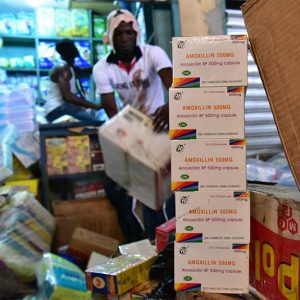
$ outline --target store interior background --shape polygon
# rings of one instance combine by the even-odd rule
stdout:
[[[33,1],[21,0],[12,1],[6,0],[1,0],[0,14],[10,18],[17,18],[24,12],[31,14],[35,23],[31,33],[19,34],[13,28],[11,32],[5,32],[2,25],[0,56],[1,84],[13,86],[21,82],[27,82],[33,88],[36,107],[29,108],[21,114],[17,111],[6,118],[6,116],[2,117],[0,125],[12,123],[23,133],[36,131],[39,123],[45,123],[42,106],[47,100],[47,90],[49,82],[48,74],[50,66],[41,63],[40,56],[50,55],[44,52],[49,51],[49,43],[53,48],[56,41],[62,38],[56,34],[54,27],[52,34],[39,33],[39,26],[35,10],[44,7],[69,9],[76,8],[84,8],[88,14],[88,34],[84,36],[69,36],[73,40],[83,44],[83,50],[88,52],[87,66],[92,66],[110,50],[102,43],[101,34],[96,36],[93,28],[95,16],[100,16],[105,23],[105,16],[112,10],[118,7],[130,9],[138,18],[141,29],[141,42],[159,45],[172,57],[171,48],[171,42],[172,36],[190,36],[214,34],[240,34],[247,33],[239,7],[245,1],[239,0],[224,0],[188,1],[184,0],[150,1],[128,1],[50,0],[37,0]],[[281,143],[269,104],[256,66],[249,51],[248,60],[249,64],[248,70],[249,80],[245,104],[245,127],[247,142],[247,152],[249,160],[248,175],[248,180],[273,181],[283,172],[290,172],[282,150]],[[94,83],[89,73],[83,71],[81,80],[88,99],[93,102],[99,102],[99,98],[94,91]],[[106,116],[103,110],[100,110],[98,116],[100,120],[106,120]],[[293,177],[288,175],[287,185],[294,185]],[[258,179],[256,170],[266,170]],[[23,57],[27,57],[27,64],[18,60]],[[271,158],[268,164],[264,163]]]
[[[0,164],[0,183],[11,185],[27,183],[43,206],[50,210],[59,229],[56,233],[54,244],[57,248],[68,243],[72,236],[75,227],[84,222],[92,226],[91,230],[119,241],[124,239],[118,223],[116,213],[106,198],[99,204],[92,199],[87,201],[85,207],[74,205],[51,208],[51,199],[66,200],[74,200],[75,187],[79,191],[86,185],[91,186],[96,194],[104,188],[101,184],[103,169],[81,174],[64,174],[60,176],[48,174],[45,142],[48,137],[63,137],[67,139],[75,126],[67,123],[55,125],[51,128],[43,127],[46,123],[43,106],[47,99],[49,80],[48,74],[51,67],[46,59],[56,57],[53,50],[56,42],[64,38],[73,39],[81,49],[84,60],[80,62],[83,69],[80,75],[81,82],[86,92],[86,96],[89,101],[99,103],[99,97],[95,92],[95,86],[90,72],[93,65],[111,50],[102,41],[106,15],[117,7],[129,9],[138,17],[141,33],[141,42],[161,46],[172,59],[172,36],[186,36],[236,34],[247,34],[240,7],[246,1],[240,0],[155,0],[134,1],[84,0],[0,0],[0,143],[8,125],[14,125],[18,134],[33,142],[38,157],[33,165],[26,167],[14,157],[14,173],[3,180],[1,172],[4,170]],[[266,93],[257,67],[249,50],[248,55],[248,85],[245,101],[245,129],[247,145],[247,179],[251,182],[259,182],[297,187],[286,158]],[[40,8],[60,9],[70,12],[74,9],[84,9],[88,32],[62,35],[56,31],[55,22],[49,22],[46,14],[44,19],[46,31],[52,25],[51,34],[38,32],[44,27],[38,24],[38,12]],[[33,20],[30,29],[17,26],[5,27],[3,19],[16,23],[24,17]],[[92,136],[94,140],[98,138],[97,129],[86,128],[82,133]],[[100,110],[97,115],[101,122],[108,120],[104,112]],[[13,98],[2,101],[1,96],[8,94]],[[27,100],[19,105],[20,96]],[[96,34],[95,25],[100,31]],[[165,99],[169,98],[166,90]],[[94,148],[95,153],[100,149]]]

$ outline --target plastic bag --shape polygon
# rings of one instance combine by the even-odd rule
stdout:
[[[174,289],[174,243],[172,242],[162,251],[159,254],[157,258],[153,264],[150,271],[150,279],[158,280],[160,283],[158,287],[156,287],[146,299],[160,299],[164,300],[169,299],[176,299],[176,293]]]

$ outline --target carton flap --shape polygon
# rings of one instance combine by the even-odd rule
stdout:
[[[299,79],[300,67],[300,46],[299,42],[300,36],[300,6],[298,1],[249,0],[242,7],[243,14],[254,56],[256,62],[260,73],[279,133],[286,155],[295,178],[298,188],[300,187],[300,103],[299,99],[300,91]]]

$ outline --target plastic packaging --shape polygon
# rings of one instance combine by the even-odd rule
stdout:
[[[70,262],[58,256],[54,255],[50,253],[45,253],[42,259],[39,263],[37,267],[37,278],[40,294],[41,300],[87,300],[91,299],[91,293],[87,289],[86,284],[85,275],[77,266]]]
[[[18,192],[7,196],[4,204],[0,210],[0,262],[6,265],[8,269],[15,274],[20,282],[24,282],[31,283],[35,278],[35,269],[37,262],[41,259],[43,251],[49,251],[54,230],[54,217],[45,209],[41,205],[34,197],[33,195],[27,192]]]
[[[71,12],[72,31],[72,35],[75,36],[87,37],[89,34],[89,20],[88,11],[84,9],[72,9]]]

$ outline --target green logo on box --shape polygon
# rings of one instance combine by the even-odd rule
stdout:
[[[187,123],[185,122],[180,122],[179,125],[179,127],[186,127],[187,125]]]
[[[186,70],[182,72],[182,76],[183,75],[187,76],[191,74],[191,72],[187,70]]]
[[[185,276],[183,279],[186,281],[191,281],[192,279],[192,277],[190,276]]]
[[[181,174],[181,179],[185,179],[184,180],[189,178],[189,175],[185,174],[183,174],[182,176]]]
[[[187,231],[192,231],[194,228],[193,227],[189,225],[190,226],[186,226],[185,229]]]

